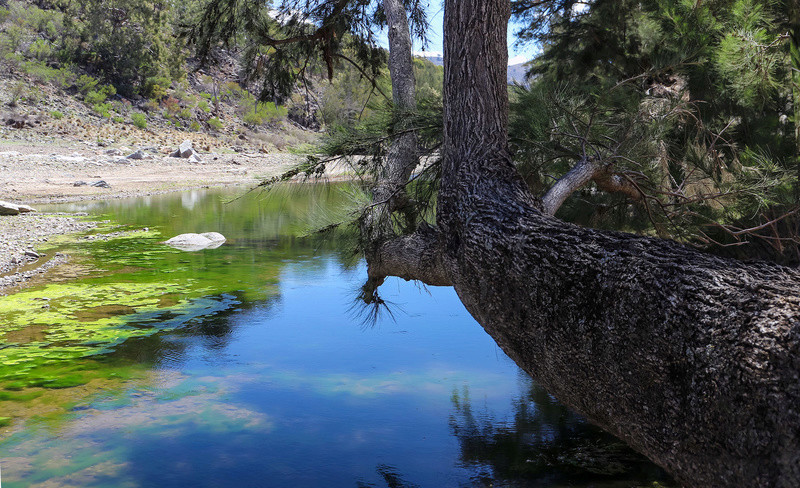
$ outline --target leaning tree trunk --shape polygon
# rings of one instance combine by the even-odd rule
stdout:
[[[370,276],[394,275],[435,284],[452,284],[467,309],[512,359],[560,400],[663,466],[684,485],[702,487],[800,487],[800,272],[771,264],[749,264],[717,258],[668,241],[578,227],[545,215],[513,166],[507,148],[506,28],[509,15],[509,0],[447,0],[445,6],[445,146],[436,229],[428,228],[382,246],[388,258],[370,266]]]
[[[800,200],[800,0],[788,0],[787,5],[789,10],[790,38],[790,64],[791,74],[790,78],[792,86],[792,95],[795,136],[795,155],[797,167],[796,194]]]

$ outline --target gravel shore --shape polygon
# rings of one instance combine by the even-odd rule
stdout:
[[[199,152],[200,163],[168,156],[173,146],[153,147],[131,147],[103,148],[89,143],[62,142],[47,146],[0,142],[0,200],[29,204],[126,197],[214,186],[241,184],[255,185],[259,180],[280,174],[302,161],[302,156],[282,153],[247,153],[225,154],[206,152]]]
[[[48,241],[51,236],[89,231],[95,227],[95,223],[82,221],[73,216],[63,215],[30,213],[13,216],[0,216],[0,294],[13,287],[21,285],[36,275],[40,275],[55,266],[68,261],[68,256],[59,253],[52,256],[45,256],[37,247]],[[42,263],[38,266],[27,266],[34,263]]]

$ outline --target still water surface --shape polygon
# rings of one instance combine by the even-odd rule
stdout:
[[[3,487],[270,487],[673,486],[662,471],[557,403],[515,366],[470,317],[451,288],[424,288],[392,278],[381,289],[393,312],[382,314],[374,325],[365,325],[355,298],[365,272],[363,263],[349,255],[344,237],[297,238],[310,215],[336,212],[349,201],[338,186],[315,186],[247,196],[230,202],[233,192],[201,191],[138,199],[63,205],[58,210],[83,211],[137,231],[117,239],[91,238],[66,247],[78,257],[61,272],[65,279],[0,298],[0,463]],[[173,250],[158,243],[181,232],[221,232],[229,238],[221,248],[190,253]],[[94,234],[107,234],[118,229],[104,228]]]

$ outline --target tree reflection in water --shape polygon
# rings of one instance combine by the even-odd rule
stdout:
[[[419,485],[406,481],[398,471],[397,469],[388,465],[382,464],[377,466],[376,470],[385,483],[387,488],[419,488]],[[359,481],[356,484],[356,488],[377,488],[376,484]]]
[[[519,380],[521,394],[513,400],[513,419],[498,418],[487,408],[481,410],[474,408],[468,387],[453,390],[452,396],[453,412],[450,417],[450,427],[460,446],[460,459],[464,467],[473,471],[475,486],[514,486],[629,487],[634,486],[663,487],[676,486],[666,473],[618,439],[585,421],[582,417],[561,405],[541,387],[521,372]]]

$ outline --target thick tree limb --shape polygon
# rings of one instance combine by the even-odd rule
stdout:
[[[437,231],[427,224],[423,224],[413,234],[400,237],[384,242],[376,252],[370,257],[368,271],[368,282],[364,285],[362,298],[371,303],[377,289],[387,276],[395,276],[408,280],[418,280],[428,285],[435,286],[448,286],[452,285],[442,261],[442,254],[440,250],[441,240]]]
[[[592,179],[599,170],[599,166],[593,158],[584,157],[564,175],[551,187],[542,199],[542,206],[543,212],[547,215],[554,215],[564,202],[570,195],[584,186]]]
[[[569,196],[593,180],[600,190],[610,193],[622,193],[635,202],[641,201],[645,196],[640,190],[621,175],[614,173],[609,166],[594,158],[584,157],[554,184],[548,191],[542,199],[542,209],[543,213],[550,216],[554,215]]]
[[[497,343],[521,366],[564,403],[621,438],[671,472],[684,485],[702,487],[792,487],[800,485],[800,272],[774,265],[743,263],[710,256],[668,241],[577,227],[543,215],[514,168],[505,146],[507,104],[505,82],[507,0],[445,0],[445,135],[443,173],[437,215],[443,266],[462,302]]]

